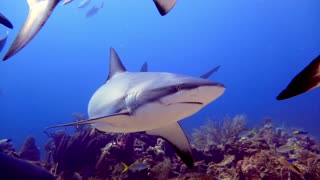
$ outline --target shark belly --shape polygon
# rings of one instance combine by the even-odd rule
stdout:
[[[200,110],[203,106],[202,104],[194,103],[177,103],[169,105],[165,105],[161,103],[157,102],[151,102],[153,103],[148,103],[140,107],[131,115],[126,117],[120,118],[110,118],[107,122],[94,124],[94,127],[101,131],[107,132],[120,133],[126,133],[146,131],[156,129],[160,127],[164,127],[168,125],[183,119],[190,116]]]

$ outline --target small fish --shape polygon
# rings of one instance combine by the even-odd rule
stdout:
[[[293,164],[287,160],[286,161],[285,157],[280,157],[279,160],[282,164],[286,166],[289,170],[297,174],[303,179],[304,179],[303,173],[302,173],[300,169],[299,169]]]
[[[254,136],[256,133],[254,130],[245,130],[241,131],[238,135],[239,138],[246,138]]]
[[[77,7],[79,8],[83,8],[87,6],[91,1],[92,0],[85,0],[81,1]]]
[[[148,167],[146,164],[138,162],[136,163],[134,163],[129,166],[128,166],[123,162],[120,163],[124,166],[124,167],[123,171],[120,173],[124,173],[128,171],[129,170],[133,172],[140,172],[149,168]]]
[[[304,131],[296,130],[292,132],[294,135],[304,135],[309,133],[305,131]]]
[[[100,9],[103,8],[104,4],[104,2],[102,2],[100,6],[101,7],[97,7],[93,6],[91,9],[90,8],[86,14],[86,17],[91,17],[97,14]]]
[[[301,94],[320,86],[320,55],[316,58],[306,67],[299,73],[295,76],[284,90],[277,96],[277,100],[282,100],[290,98]]]
[[[8,30],[6,34],[1,40],[0,38],[0,53],[5,45],[8,35]]]
[[[2,24],[7,27],[11,29],[13,29],[13,25],[12,24],[4,15],[0,13],[0,24]]]
[[[287,153],[293,150],[298,150],[299,148],[296,144],[294,145],[288,145],[286,144],[281,146],[277,148],[276,147],[276,152],[281,153]]]

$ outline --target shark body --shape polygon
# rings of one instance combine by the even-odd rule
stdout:
[[[48,128],[68,126],[74,126],[86,124],[91,124],[99,130],[104,132],[127,133],[145,131],[147,134],[160,136],[169,141],[183,161],[189,168],[193,167],[193,160],[190,145],[186,136],[178,123],[178,121],[187,117],[197,112],[202,108],[223,94],[225,88],[222,84],[213,82],[206,79],[170,73],[152,72],[128,72],[123,65],[119,57],[113,48],[110,49],[110,65],[108,78],[106,82],[94,93],[89,102],[88,108],[89,120],[55,126]]]
[[[317,57],[308,65],[300,72],[296,75],[282,92],[277,96],[277,100],[282,100],[290,98],[306,92],[320,86],[320,55]]]

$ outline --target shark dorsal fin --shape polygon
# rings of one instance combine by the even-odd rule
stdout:
[[[111,47],[110,50],[110,59],[109,70],[109,74],[107,80],[111,79],[113,76],[119,73],[125,72],[126,70],[126,69],[122,63],[117,53],[114,48]]]

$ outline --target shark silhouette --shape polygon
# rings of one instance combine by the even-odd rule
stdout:
[[[106,82],[94,93],[89,102],[88,108],[89,120],[48,127],[53,128],[67,126],[75,126],[87,124],[91,124],[99,130],[104,132],[127,133],[145,131],[147,134],[160,136],[168,141],[174,148],[182,160],[189,168],[193,168],[193,160],[189,142],[183,131],[178,123],[178,121],[187,117],[197,112],[202,108],[220,96],[224,93],[225,88],[222,84],[210,81],[206,79],[171,73],[155,72],[128,72],[124,66],[115,50],[111,47],[110,52],[110,61],[109,74]]]
[[[277,100],[282,100],[290,98],[306,92],[320,86],[320,56],[318,56],[307,66],[299,73],[295,76],[284,90],[277,96]]]

